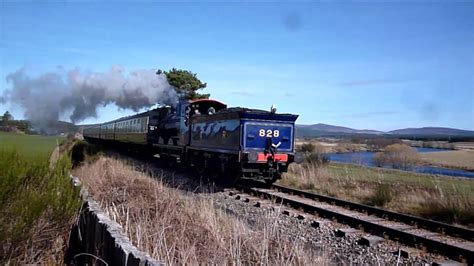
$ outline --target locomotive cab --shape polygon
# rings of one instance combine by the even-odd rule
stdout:
[[[199,99],[197,100],[181,100],[176,107],[170,107],[168,106],[157,109],[152,117],[156,117],[156,121],[157,129],[154,135],[155,135],[153,145],[165,149],[182,150],[184,146],[189,144],[189,130],[191,118],[198,116],[205,116],[212,115],[221,110],[226,108],[227,106],[219,101],[206,99]]]
[[[186,108],[186,113],[190,115],[190,116],[197,115],[212,115],[221,110],[226,108],[227,106],[219,101],[207,99],[198,99],[200,100],[195,100],[188,102],[185,108]]]

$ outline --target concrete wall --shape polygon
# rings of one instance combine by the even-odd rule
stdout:
[[[68,264],[76,264],[81,265],[88,264],[105,265],[104,262],[110,265],[163,265],[160,262],[152,258],[147,254],[138,250],[131,242],[129,238],[124,234],[120,225],[106,216],[101,210],[97,202],[92,199],[84,188],[81,188],[81,196],[84,201],[76,224],[72,230],[69,241],[69,246],[65,256],[65,262]],[[77,178],[72,177],[73,181],[76,186],[81,185]]]

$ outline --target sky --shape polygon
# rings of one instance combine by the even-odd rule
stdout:
[[[170,69],[174,67],[193,71],[209,86],[202,92],[229,105],[265,109],[275,104],[279,112],[299,114],[298,124],[324,123],[361,129],[390,130],[409,127],[440,126],[474,130],[474,1],[350,1],[284,2],[191,2],[169,3],[150,1],[13,1],[0,0],[0,96],[13,85],[5,79],[9,74],[23,68],[32,76],[59,69],[80,69],[86,71],[107,71],[116,66],[121,66],[127,71],[138,69]],[[103,122],[134,113],[130,110],[119,110],[114,104],[99,108],[98,117],[86,119],[82,123]],[[0,103],[0,114],[8,110],[17,118],[24,118],[23,110],[13,103]]]

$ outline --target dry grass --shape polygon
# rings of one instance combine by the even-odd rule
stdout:
[[[421,154],[422,160],[431,164],[446,167],[460,168],[474,171],[474,150],[452,150],[454,151],[430,152]]]
[[[333,171],[335,166],[321,167],[305,164],[297,165],[293,164],[286,175],[279,182],[280,184],[316,192],[356,202],[384,207],[393,210],[446,222],[462,224],[474,228],[474,198],[471,191],[473,186],[472,180],[460,180],[452,179],[446,180],[442,177],[423,175],[411,176],[411,180],[401,174],[391,171],[376,171],[356,167],[336,165],[338,171]]]
[[[28,238],[22,240],[22,242],[11,245],[13,243],[2,243],[4,251],[9,253],[7,254],[2,254],[1,259],[3,263],[15,265],[32,265],[36,264],[53,265],[58,265],[63,262],[68,243],[70,230],[76,219],[77,218],[66,219],[59,221],[51,221],[52,213],[44,213],[41,217],[36,220],[34,225],[29,230]]]
[[[367,151],[367,144],[359,144],[341,141],[333,142],[328,142],[320,141],[313,139],[311,140],[296,140],[295,145],[297,149],[301,148],[303,145],[307,145],[309,144],[318,147],[318,152],[323,153],[341,153],[348,152]]]
[[[245,223],[234,217],[226,214],[220,209],[216,209],[212,201],[195,195],[185,195],[177,190],[166,187],[160,180],[150,178],[146,173],[135,171],[132,167],[116,159],[100,157],[96,162],[86,164],[77,169],[75,173],[81,180],[108,215],[122,225],[126,234],[139,249],[148,252],[151,256],[170,264],[304,264],[327,264],[325,257],[318,256],[310,249],[304,248],[304,243],[297,239],[291,239],[280,233],[279,228],[276,224],[278,217],[275,213],[270,213],[258,221],[255,227],[249,228]]]
[[[455,148],[458,149],[467,149],[474,150],[474,142],[456,142],[454,143],[453,143]]]
[[[331,196],[353,200],[358,200],[370,196],[371,188],[367,186],[362,186],[360,182],[349,175],[345,176],[335,176],[330,173],[326,167],[322,167],[312,164],[291,164],[289,170],[279,182],[280,184],[307,190],[315,191],[321,193]]]

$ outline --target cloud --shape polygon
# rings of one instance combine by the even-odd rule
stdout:
[[[372,85],[385,84],[396,83],[392,80],[384,79],[368,79],[366,80],[355,80],[343,82],[338,84],[340,86],[357,86]]]

